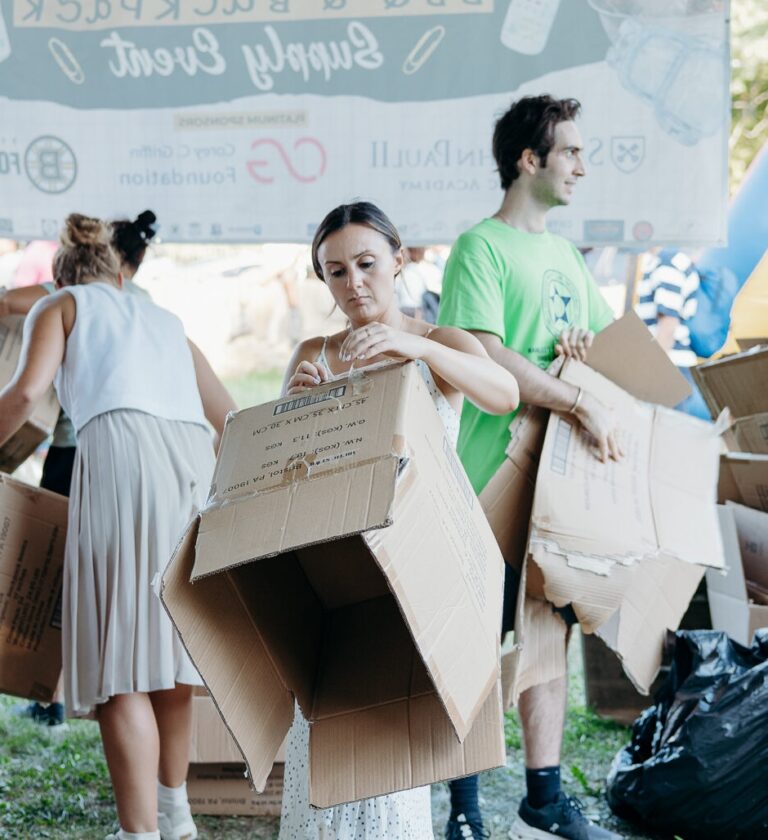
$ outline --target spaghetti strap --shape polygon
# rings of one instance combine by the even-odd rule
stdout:
[[[315,361],[316,362],[323,365],[331,376],[335,375],[331,368],[328,360],[326,351],[328,336],[324,336],[323,343],[321,349],[316,358]]]

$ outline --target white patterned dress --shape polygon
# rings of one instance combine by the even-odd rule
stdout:
[[[309,751],[309,726],[296,703],[294,721],[289,732],[286,755],[282,813],[279,840],[433,840],[430,788],[426,786],[322,809],[313,808],[309,803],[308,755]],[[423,361],[417,360],[416,365],[427,386],[449,437],[455,446],[459,429],[459,417],[436,385],[429,368]],[[326,355],[325,342],[317,360],[331,371]]]

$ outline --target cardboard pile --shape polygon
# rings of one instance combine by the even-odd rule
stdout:
[[[11,473],[32,454],[35,450],[53,431],[59,415],[59,406],[54,389],[51,387],[45,397],[38,402],[31,417],[4,445],[0,446],[0,470]],[[9,384],[15,373],[21,352],[24,316],[5,316],[0,319],[0,389]]]
[[[507,459],[480,497],[508,562],[521,570],[525,597],[518,599],[514,645],[504,656],[505,701],[512,704],[523,690],[565,674],[565,622],[551,607],[571,605],[584,632],[596,634],[619,656],[625,671],[638,690],[646,694],[659,668],[666,631],[676,629],[707,567],[722,568],[724,560],[715,507],[720,441],[717,427],[644,400],[675,405],[686,395],[685,382],[636,316],[630,313],[598,335],[587,365],[571,361],[564,364],[559,377],[583,388],[614,410],[626,457],[603,464],[595,457],[591,439],[571,416],[532,411],[514,421]],[[526,521],[520,510],[530,510],[530,529],[522,537]]]
[[[0,692],[44,702],[51,701],[61,674],[62,573],[67,523],[68,500],[64,497],[14,480],[0,472]]]
[[[711,412],[729,409],[734,424],[724,437],[729,451],[722,456],[718,498],[723,505],[719,510],[727,563],[726,573],[707,573],[707,584],[713,627],[725,631],[737,641],[749,645],[755,630],[768,625],[768,515],[768,446],[768,397],[765,386],[768,375],[768,346],[756,346],[746,351],[701,364],[693,372]]]
[[[246,767],[240,752],[218,713],[212,700],[205,689],[197,689],[193,701],[192,741],[187,786],[189,800],[193,814],[220,815],[279,816],[281,809],[283,779],[284,747],[279,751],[263,792],[258,794],[252,790],[246,777]]]
[[[245,759],[256,788],[262,789],[293,718],[295,700],[310,723],[310,802],[320,808],[499,767],[505,760],[499,674],[499,649],[503,564],[499,549],[415,364],[365,369],[305,392],[237,413],[228,423],[220,449],[209,505],[187,530],[163,578],[162,599]]]

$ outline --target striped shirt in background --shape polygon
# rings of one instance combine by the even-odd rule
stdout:
[[[699,274],[689,257],[683,253],[667,249],[655,254],[645,254],[641,260],[642,276],[638,288],[639,302],[635,310],[655,337],[658,317],[669,316],[679,319],[674,335],[675,343],[669,354],[671,360],[677,367],[690,367],[697,364],[697,358],[690,346],[690,332],[686,322],[695,315],[697,304],[696,294],[700,285]]]

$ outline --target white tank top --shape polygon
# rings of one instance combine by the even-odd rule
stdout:
[[[133,409],[166,419],[206,424],[192,357],[180,319],[154,304],[148,297],[127,294],[103,282],[93,282],[88,284],[64,287],[76,302],[76,321],[66,343],[65,357],[56,375],[54,383],[61,405],[78,432],[97,415],[120,409]]]

